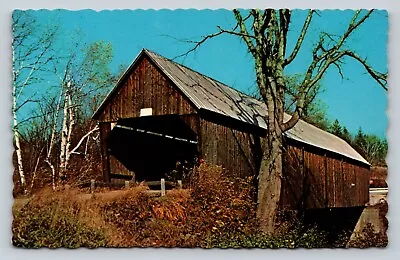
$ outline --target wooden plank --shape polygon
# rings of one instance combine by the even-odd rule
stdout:
[[[323,199],[323,203],[320,203],[322,204],[318,206],[321,208],[323,208],[327,207],[327,195],[326,176],[326,168],[325,157],[322,155],[318,155],[318,171],[320,179],[320,195]]]
[[[287,146],[286,152],[283,156],[283,171],[282,190],[281,207],[289,209],[298,209],[302,207],[303,203],[304,182],[303,181],[303,163],[304,157],[302,149],[294,146]]]
[[[161,184],[161,180],[159,181],[145,181],[144,184],[148,186],[160,186]],[[176,182],[169,181],[165,181],[165,178],[164,180],[164,184],[170,186],[174,187],[178,185],[177,184]]]
[[[352,189],[351,182],[351,176],[349,173],[348,167],[346,162],[342,161],[342,177],[343,175],[342,182],[342,186],[343,206],[346,207],[352,205],[352,200],[353,202],[356,198],[353,197],[352,199],[351,195],[352,191],[350,190]]]
[[[327,171],[326,169],[327,179],[327,195],[328,207],[334,207],[335,205],[335,183],[334,185],[335,179],[334,180],[335,172],[335,168],[334,159],[327,157],[326,156]]]
[[[100,142],[102,165],[102,169],[103,179],[106,183],[110,181],[110,165],[108,148],[106,140],[111,130],[111,124],[109,123],[101,123],[99,124],[100,132]]]
[[[135,116],[139,116],[139,112],[141,108],[152,107],[154,115],[178,114],[191,114],[196,113],[196,109],[192,106],[190,101],[183,95],[178,88],[171,83],[169,79],[164,76],[145,56],[138,64],[136,68],[132,71],[130,76],[124,81],[119,89],[108,101],[100,115],[99,120],[105,122],[114,121],[120,118],[129,118]]]
[[[163,177],[161,180],[161,196],[165,196],[165,180]]]
[[[305,154],[307,158],[305,167],[307,170],[307,183],[309,186],[309,191],[306,198],[306,204],[307,208],[322,208],[326,206],[326,202],[325,179],[325,175],[324,168],[325,168],[323,156],[312,153],[307,151]]]

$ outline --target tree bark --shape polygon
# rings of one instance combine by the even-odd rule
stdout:
[[[306,71],[295,100],[295,111],[288,121],[284,122],[285,95],[286,89],[284,78],[285,67],[294,61],[302,46],[314,14],[314,9],[309,11],[292,52],[286,58],[287,44],[287,35],[289,31],[291,20],[291,11],[287,9],[282,9],[278,12],[273,9],[266,9],[262,11],[258,9],[251,9],[246,17],[242,17],[240,10],[234,9],[233,13],[237,22],[231,31],[218,27],[218,32],[205,36],[190,50],[186,54],[193,51],[207,40],[225,33],[237,36],[243,40],[254,59],[257,83],[262,99],[267,107],[267,115],[265,119],[268,127],[263,149],[263,153],[258,178],[257,216],[260,222],[261,230],[268,234],[273,234],[280,200],[282,174],[283,138],[282,134],[296,125],[302,116],[307,97],[312,89],[322,77],[331,65],[336,66],[342,76],[340,67],[338,63],[346,56],[360,62],[373,79],[387,91],[386,83],[387,73],[381,73],[373,69],[366,61],[350,50],[343,49],[348,38],[371,14],[373,10],[369,11],[360,18],[361,10],[356,11],[347,29],[341,37],[337,39],[322,31],[319,41],[312,51],[312,60]],[[323,39],[329,39],[333,46],[325,43]],[[253,19],[251,25],[245,21],[251,18]]]
[[[69,112],[68,106],[69,88],[69,82],[65,91],[64,97],[63,112],[63,117],[61,133],[60,153],[60,157],[59,174],[61,177],[64,173],[65,166],[66,160],[66,155],[67,149],[66,151],[67,146],[68,128],[68,110]]]
[[[65,153],[65,157],[64,170],[66,170],[67,169],[70,158],[71,153],[70,151],[72,139],[72,132],[75,125],[75,110],[73,106],[71,94],[69,95],[68,96],[68,112],[69,116],[68,129],[68,133],[66,142]],[[69,89],[70,91],[70,87],[69,85]]]
[[[50,158],[51,158],[52,150],[54,146],[55,142],[57,128],[57,124],[59,113],[61,106],[61,102],[63,94],[63,88],[61,88],[60,91],[59,98],[57,104],[52,127],[51,132],[51,134],[49,146],[47,153],[46,159],[45,160],[46,164],[50,167],[52,174],[52,187],[54,191],[56,187],[55,179],[56,177],[56,171],[54,166]]]
[[[17,166],[21,184],[24,194],[27,192],[26,187],[26,181],[23,166],[23,161],[21,148],[20,137],[18,130],[17,111],[16,113],[17,105],[17,99],[15,91],[15,87],[14,86],[13,101],[13,129],[15,145],[16,152],[17,158]]]
[[[267,137],[268,147],[264,147],[264,153],[261,161],[258,184],[258,198],[257,217],[262,231],[267,234],[273,234],[275,230],[276,217],[279,207],[281,188],[282,157],[282,145],[281,147],[282,137],[275,135],[272,137]]]

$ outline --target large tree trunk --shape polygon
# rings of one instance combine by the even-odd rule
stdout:
[[[279,128],[272,128],[273,124],[269,124],[270,128],[263,148],[263,152],[258,179],[258,197],[257,217],[259,221],[261,230],[265,233],[270,235],[274,233],[277,213],[279,209],[279,205],[281,192],[281,185],[283,165],[282,164],[282,156],[283,152],[282,147],[282,133]]]
[[[264,153],[262,158],[258,180],[258,204],[257,215],[263,231],[270,234],[274,232],[275,223],[280,199],[282,175],[282,156],[283,152],[282,133],[294,127],[302,115],[307,97],[312,89],[322,77],[331,65],[336,66],[341,74],[340,62],[347,56],[354,59],[363,65],[366,70],[378,84],[387,90],[386,81],[387,73],[381,73],[372,69],[368,63],[354,52],[343,48],[347,39],[371,14],[373,10],[368,11],[366,15],[360,15],[361,10],[356,11],[347,29],[342,36],[338,37],[332,47],[332,36],[326,33],[321,33],[319,41],[312,50],[311,63],[307,68],[303,79],[295,98],[295,110],[289,120],[283,122],[285,93],[284,71],[285,67],[293,62],[301,48],[313,16],[314,10],[309,10],[308,14],[292,51],[289,55],[286,55],[287,36],[291,22],[291,11],[287,9],[276,10],[272,9],[266,9],[262,11],[258,9],[251,9],[246,17],[242,17],[240,10],[234,9],[233,12],[237,23],[231,31],[218,26],[219,31],[208,35],[197,41],[195,47],[185,54],[193,51],[207,40],[225,33],[239,37],[246,43],[248,50],[254,58],[257,83],[261,96],[267,107],[268,113],[266,117],[268,132],[263,148]],[[252,18],[252,24],[248,19]],[[328,46],[324,43],[330,42]]]
[[[255,63],[257,82],[261,95],[267,107],[268,112],[265,119],[267,123],[267,135],[263,147],[263,156],[261,161],[258,179],[257,217],[260,224],[260,227],[263,232],[270,235],[274,234],[275,228],[276,218],[279,208],[281,190],[282,170],[282,152],[283,147],[282,140],[284,112],[285,83],[283,79],[283,69],[282,65],[283,59],[278,62],[261,56],[256,56]],[[275,75],[271,75],[270,70],[275,70]]]
[[[263,158],[261,162],[261,166],[259,174],[258,191],[258,201],[257,214],[260,224],[261,229],[264,233],[269,234],[273,234],[275,229],[276,217],[278,210],[280,198],[281,188],[282,157],[282,150],[278,147],[271,148],[271,152],[265,152]]]

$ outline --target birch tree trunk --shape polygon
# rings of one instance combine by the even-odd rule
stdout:
[[[60,178],[64,173],[65,166],[66,160],[66,154],[67,150],[66,149],[67,145],[68,129],[68,111],[69,111],[68,107],[69,89],[69,84],[71,83],[67,83],[67,89],[65,90],[63,106],[63,117],[61,133],[60,155],[60,159],[59,170]]]
[[[65,153],[65,157],[64,170],[66,170],[67,169],[70,158],[71,153],[70,151],[72,140],[71,140],[73,128],[74,128],[76,122],[75,121],[75,110],[73,105],[71,93],[68,96],[68,112],[69,116],[68,129],[68,133],[66,142]],[[70,90],[70,85],[69,88]]]
[[[20,180],[25,192],[27,192],[25,176],[23,164],[23,156],[21,148],[21,137],[19,133],[20,126],[24,121],[25,123],[35,117],[24,118],[19,123],[17,119],[19,110],[29,104],[38,102],[34,94],[29,97],[25,97],[28,92],[24,90],[34,83],[38,83],[41,79],[40,72],[49,69],[44,65],[54,58],[52,49],[54,40],[56,36],[57,28],[55,27],[42,30],[35,30],[40,27],[40,23],[33,17],[26,12],[22,11],[14,11],[13,16],[12,28],[13,34],[12,44],[13,50],[12,60],[13,62],[13,103],[12,107],[13,119],[13,132],[16,149],[17,161],[17,166]]]
[[[61,106],[61,102],[63,94],[63,88],[61,88],[58,102],[57,103],[54,119],[51,131],[51,135],[47,155],[45,161],[48,165],[51,170],[52,174],[52,187],[54,191],[56,188],[56,171],[54,166],[51,160],[52,151],[54,146],[56,134],[58,117]]]
[[[17,160],[17,166],[21,184],[22,187],[25,195],[26,191],[27,193],[26,186],[26,181],[23,166],[23,161],[21,147],[20,139],[20,135],[18,130],[17,111],[17,103],[16,90],[14,85],[13,90],[13,109],[12,107],[13,115],[13,130]]]

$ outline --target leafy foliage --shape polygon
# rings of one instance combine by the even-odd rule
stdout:
[[[245,234],[249,233],[256,225],[252,225],[255,220],[255,206],[252,202],[250,186],[246,180],[228,178],[221,167],[202,164],[196,170],[195,179],[191,183],[190,188],[185,190],[173,190],[163,197],[151,198],[144,192],[129,194],[107,204],[103,208],[103,213],[107,221],[116,227],[125,236],[128,243],[114,244],[112,246],[156,246],[179,247],[209,247],[206,238],[234,232]]]
[[[322,85],[320,80],[310,89],[309,94],[305,97],[303,110],[302,119],[324,130],[327,130],[329,125],[328,119],[326,118],[326,114],[327,106],[319,96],[325,90]],[[301,74],[291,75],[285,76],[286,97],[285,98],[285,111],[291,114],[293,113],[296,107],[296,103],[300,94],[301,88]]]
[[[354,144],[356,149],[369,161],[374,165],[386,165],[385,161],[388,150],[388,144],[386,139],[382,139],[375,135],[371,134],[366,134],[362,132],[361,127],[354,139]]]
[[[342,126],[337,119],[329,126],[329,131],[333,134],[345,140],[351,145],[368,161],[373,165],[380,166],[386,166],[386,157],[388,150],[388,144],[386,139],[383,139],[373,134],[365,134],[360,127],[358,131],[353,139],[346,127]]]

